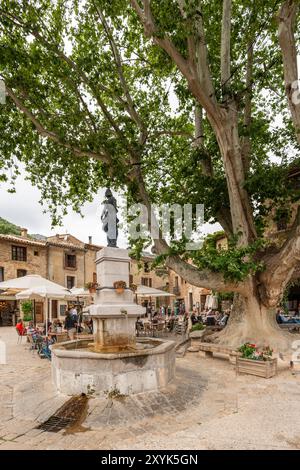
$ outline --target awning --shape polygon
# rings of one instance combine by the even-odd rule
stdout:
[[[76,297],[79,297],[83,298],[92,297],[92,294],[87,290],[83,288],[73,288],[69,291]]]

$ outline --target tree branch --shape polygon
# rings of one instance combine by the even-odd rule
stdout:
[[[30,26],[24,23],[21,18],[11,14],[0,8],[0,13],[13,23],[16,26],[30,32],[34,37],[38,40],[49,50],[53,52],[70,66],[77,74],[81,78],[82,82],[89,87],[92,91],[96,90],[99,94],[98,89],[105,93],[109,96],[113,95],[125,108],[127,103],[117,94],[112,90],[101,83],[98,83],[97,86],[93,85],[90,81],[88,77],[73,60],[64,53],[56,44],[52,44],[43,36],[40,33],[34,26],[35,25]],[[43,25],[43,30],[47,30],[44,24]]]
[[[250,128],[252,120],[252,98],[253,76],[253,56],[254,58],[253,49],[253,44],[248,48],[247,55],[246,82],[245,103],[244,116],[243,120],[244,130],[245,134],[242,139],[242,157],[245,174],[247,174],[249,170],[250,164],[249,160],[251,151]]]
[[[143,0],[144,9],[142,10],[137,0],[131,0],[131,4],[137,13],[144,27],[145,35],[152,37],[154,42],[167,52],[170,57],[187,80],[191,92],[198,102],[206,112],[209,121],[215,133],[223,160],[225,170],[230,201],[231,216],[234,233],[240,234],[239,244],[244,246],[255,239],[256,235],[250,199],[244,185],[245,177],[241,155],[240,140],[238,130],[238,113],[237,104],[233,98],[224,106],[219,105],[216,101],[213,90],[209,94],[207,90],[212,88],[211,79],[208,66],[203,24],[201,11],[197,11],[199,42],[198,54],[199,70],[191,66],[191,62],[185,59],[175,46],[170,37],[159,30],[152,15],[149,0]]]
[[[297,14],[299,10],[299,2],[294,0],[285,0],[281,7],[278,16],[279,25],[278,30],[279,44],[282,52],[285,88],[291,114],[295,129],[298,144],[300,144],[300,113],[299,86],[297,64],[297,52],[295,38],[295,23]]]
[[[194,113],[195,129],[195,133],[194,140],[192,144],[193,148],[204,150],[204,140],[203,117],[203,111],[201,107],[198,103],[195,103]],[[201,160],[201,164],[202,170],[204,175],[209,176],[213,176],[213,170],[212,163],[210,155],[207,154],[207,158]]]
[[[166,260],[166,265],[174,271],[192,285],[199,287],[203,287],[209,289],[213,289],[217,291],[236,292],[240,292],[244,289],[242,283],[225,282],[222,274],[214,272],[207,270],[200,270],[195,266],[187,262],[182,260],[179,256],[169,256]]]
[[[132,6],[138,15],[144,28],[145,35],[153,39],[153,42],[161,47],[169,55],[188,82],[190,90],[197,98],[203,107],[212,117],[216,115],[217,107],[213,99],[213,90],[209,94],[207,87],[204,88],[199,82],[197,72],[194,67],[191,66],[191,62],[183,57],[183,56],[177,49],[170,37],[159,32],[152,14],[149,0],[143,0],[144,9],[141,8],[137,0],[130,0]],[[204,51],[206,48],[204,41],[204,36],[203,34],[199,42],[200,46],[201,59],[204,57]],[[207,59],[206,62],[201,63],[203,77],[207,77],[206,69],[207,67]],[[208,86],[210,82],[206,81],[206,85]],[[202,20],[200,20],[200,25],[202,24]]]
[[[203,174],[209,177],[213,177],[214,175],[213,166],[211,157],[206,150],[204,144],[203,114],[202,108],[195,102],[195,139],[193,143],[193,147],[201,149],[205,154],[206,158],[201,159],[201,163],[202,169]],[[221,207],[216,214],[217,219],[228,236],[233,234],[233,230],[231,217],[230,210],[225,207]]]
[[[199,271],[199,269],[187,262],[181,259],[180,256],[173,255],[167,257],[165,262],[166,266],[172,269],[190,283],[195,286],[211,288],[216,290],[227,291],[242,291],[244,288],[244,283],[226,283],[222,274],[213,272],[206,270]],[[158,227],[158,224],[145,185],[144,180],[140,168],[135,167],[133,175],[138,184],[137,185],[141,202],[146,206],[148,215],[148,230],[151,231],[153,220],[155,220]],[[159,238],[153,240],[154,244],[154,250],[156,254],[167,254],[169,250],[169,245],[163,237],[161,232],[159,229]]]
[[[83,70],[82,71],[75,62],[62,51],[59,48],[56,44],[52,44],[39,32],[38,27],[30,26],[26,24],[19,18],[13,17],[1,9],[0,12],[8,19],[13,22],[16,26],[20,27],[29,32],[42,44],[50,51],[54,53],[66,63],[70,66],[72,70],[76,72],[81,81],[90,89],[103,114],[112,127],[122,140],[126,143],[127,147],[131,151],[130,147],[123,134],[113,117],[107,108],[97,88],[107,93],[112,94],[109,89],[100,84],[96,86],[91,82]],[[123,106],[127,104],[121,99]]]
[[[224,99],[228,93],[230,76],[231,60],[230,44],[231,40],[231,16],[232,0],[223,0],[222,28],[221,33],[221,83]]]
[[[56,133],[45,128],[41,122],[37,118],[19,98],[15,94],[10,87],[9,88],[6,83],[6,91],[19,110],[23,112],[27,118],[31,121],[34,126],[39,134],[43,137],[47,138],[52,141],[71,151],[75,156],[80,157],[87,157],[102,161],[103,162],[108,164],[112,162],[110,158],[107,153],[99,153],[86,150],[83,150],[76,146],[63,141]]]
[[[208,56],[207,47],[204,28],[203,22],[203,18],[201,8],[201,3],[199,0],[198,8],[196,12],[195,24],[196,34],[196,73],[200,82],[208,95],[214,102],[216,101],[215,96],[215,92],[213,84],[210,70],[208,62]]]
[[[123,70],[123,66],[121,56],[118,48],[114,39],[112,30],[105,18],[104,14],[98,6],[93,2],[101,22],[108,38],[113,55],[117,68],[119,79],[127,101],[127,109],[129,114],[140,130],[141,134],[140,139],[141,143],[145,140],[147,132],[145,124],[136,109],[132,98],[129,89],[129,87],[125,78]]]

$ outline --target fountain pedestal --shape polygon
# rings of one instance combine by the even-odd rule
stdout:
[[[95,304],[89,307],[90,314],[93,319],[95,341],[91,345],[90,340],[69,341],[64,343],[58,343],[51,346],[52,354],[52,373],[54,383],[58,391],[68,395],[93,392],[98,394],[116,391],[122,394],[141,393],[166,387],[174,377],[175,371],[175,343],[171,341],[153,338],[135,338],[135,325],[137,317],[145,314],[145,309],[134,302],[134,294],[129,288],[129,276],[130,260],[127,250],[107,247],[96,253],[97,277],[100,284],[95,299]],[[113,286],[115,281],[125,281],[127,288],[121,293],[117,293]]]
[[[95,299],[95,304],[89,307],[89,311],[93,319],[93,324],[95,335],[95,350],[99,352],[104,351],[112,351],[135,345],[135,326],[137,317],[141,316],[145,313],[145,309],[134,302],[134,294],[129,287],[129,280],[130,258],[127,250],[123,249],[106,247],[97,253],[96,265],[97,269],[97,278],[100,284]],[[116,281],[125,281],[126,287],[123,292],[119,293],[113,286]]]

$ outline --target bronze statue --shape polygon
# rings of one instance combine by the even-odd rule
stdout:
[[[102,228],[107,235],[107,247],[117,247],[118,228],[118,224],[119,220],[117,217],[118,208],[117,210],[117,202],[111,191],[108,187],[105,192],[105,199],[103,203],[104,207],[101,216]]]

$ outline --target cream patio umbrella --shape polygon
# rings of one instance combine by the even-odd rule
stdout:
[[[73,287],[70,291],[75,297],[84,298],[91,297],[91,292],[90,294],[89,290],[82,288],[77,288]]]
[[[135,293],[136,295],[140,297],[144,296],[159,297],[170,297],[175,295],[162,290],[161,290],[146,286],[142,285],[139,285],[136,290]]]
[[[50,289],[55,289],[59,288],[64,290],[65,288],[39,275],[33,275],[28,275],[1,282],[0,283],[0,290],[4,290],[6,291],[13,290],[17,291],[18,290],[23,290],[33,288],[40,286],[46,286]]]
[[[49,309],[48,306],[48,300],[64,300],[73,299],[74,295],[67,289],[50,281],[49,282],[42,285],[23,290],[16,295],[17,300],[25,299],[34,300],[43,300],[46,308],[46,336],[48,332]]]
[[[209,295],[206,297],[205,308],[212,309],[217,309],[218,307],[218,297],[215,295]]]
[[[62,299],[66,300],[74,296],[69,290],[60,285],[48,280],[39,275],[28,275],[21,277],[12,279],[0,283],[0,290],[4,290],[6,294],[13,293],[18,300],[23,299],[44,300],[46,305],[46,324],[48,324],[48,300],[58,300]]]

